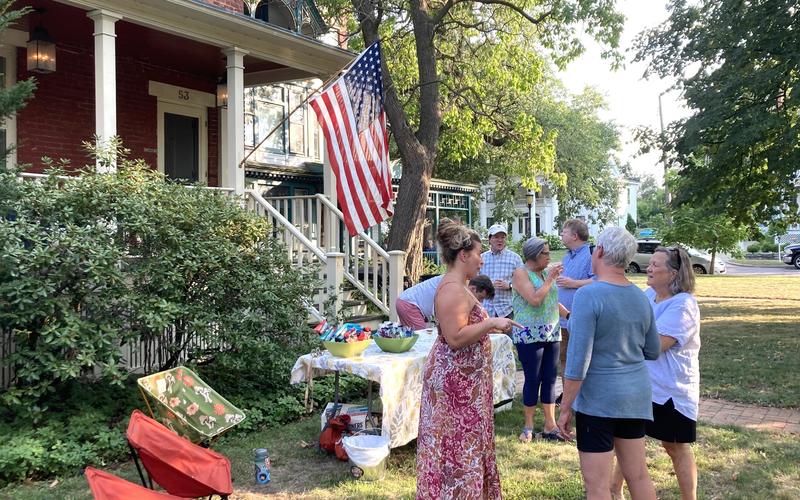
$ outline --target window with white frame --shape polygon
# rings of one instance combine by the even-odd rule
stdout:
[[[261,86],[246,88],[245,117],[245,146],[252,148],[257,146],[271,131],[275,130],[259,149],[272,153],[305,156],[315,159],[320,159],[320,133],[315,114],[305,101],[310,91],[308,85],[284,84]],[[296,109],[286,120],[288,112]]]

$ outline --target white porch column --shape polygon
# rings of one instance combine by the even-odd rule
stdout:
[[[542,232],[548,234],[553,234],[553,229],[552,202],[551,198],[543,197],[544,207],[544,217],[542,223]]]
[[[227,111],[223,113],[226,145],[223,149],[224,153],[221,168],[221,187],[233,188],[237,195],[241,195],[245,187],[245,170],[240,164],[244,157],[244,74],[243,57],[248,52],[234,46],[221,51],[227,56],[227,88],[228,92]]]
[[[123,17],[113,12],[101,9],[89,12],[86,16],[94,21],[94,56],[95,78],[95,117],[98,146],[105,145],[109,139],[117,134],[116,89],[116,78],[115,23]],[[97,170],[116,171],[116,161],[104,168],[98,160]]]
[[[389,317],[390,321],[397,322],[398,318],[396,307],[396,301],[403,290],[403,279],[405,275],[405,264],[406,252],[399,250],[394,250],[389,252],[390,259],[389,266],[389,299],[390,313]]]
[[[325,306],[329,308],[323,311],[323,315],[332,322],[336,322],[336,319],[343,306],[343,296],[340,287],[344,280],[344,262],[345,254],[338,252],[326,252],[327,267],[326,296],[333,299]]]

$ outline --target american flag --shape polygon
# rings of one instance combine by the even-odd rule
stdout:
[[[381,52],[379,42],[375,42],[360,55],[345,73],[310,101],[320,123],[326,140],[328,157],[337,180],[337,197],[349,232],[352,236],[392,216],[392,192],[388,153],[388,139],[383,101],[381,62]]]

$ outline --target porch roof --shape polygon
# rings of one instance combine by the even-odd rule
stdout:
[[[354,54],[338,47],[327,45],[312,38],[239,14],[196,0],[123,0],[57,0],[58,2],[89,10],[109,10],[121,15],[125,21],[221,48],[235,47],[248,51],[248,59],[257,59],[275,63],[281,67],[267,70],[246,72],[246,84],[268,83],[274,81],[326,76],[334,73],[353,59]]]

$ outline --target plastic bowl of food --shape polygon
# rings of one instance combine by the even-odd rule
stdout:
[[[409,337],[389,338],[375,335],[373,338],[380,349],[386,352],[397,353],[401,353],[410,350],[417,341],[419,337],[419,334],[414,334]]]
[[[334,356],[346,358],[354,357],[362,354],[365,349],[371,344],[371,338],[366,340],[353,342],[341,342],[323,341],[324,347]]]

